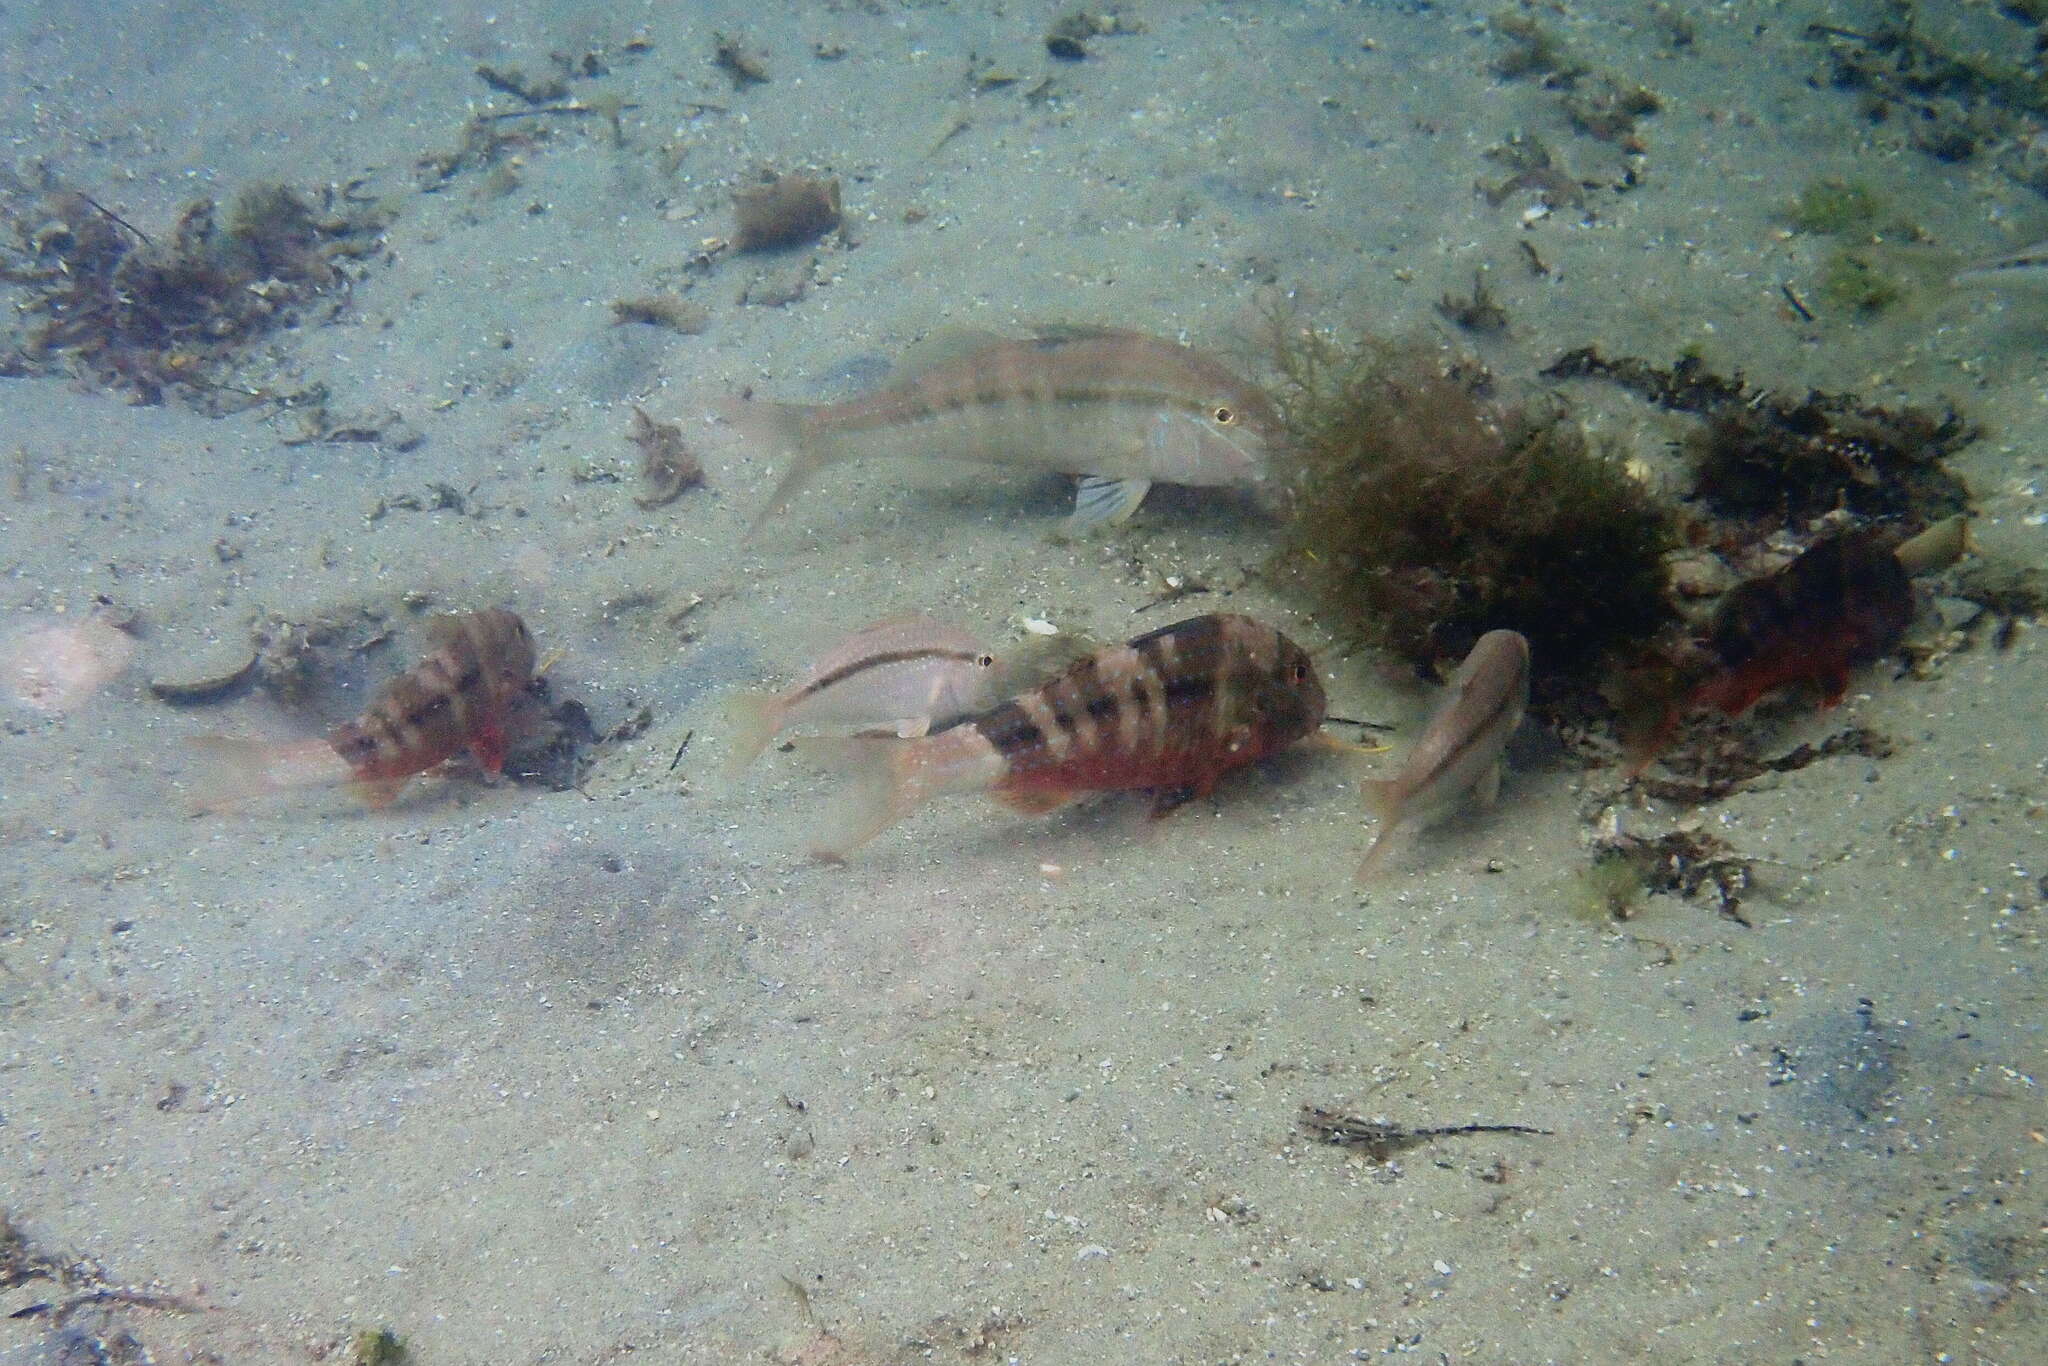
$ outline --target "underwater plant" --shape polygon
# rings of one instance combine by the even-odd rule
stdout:
[[[213,200],[197,200],[184,208],[167,235],[152,238],[83,192],[53,187],[37,191],[11,178],[0,189],[0,281],[22,286],[20,331],[0,345],[0,374],[77,373],[143,403],[156,403],[172,388],[215,412],[246,406],[266,396],[227,381],[234,363],[257,337],[296,322],[302,306],[347,284],[339,259],[376,251],[385,222],[384,211],[333,196],[319,206],[285,186],[262,182],[246,188],[231,202],[222,227]]]
[[[1280,377],[1277,396],[1290,437],[1279,471],[1289,523],[1270,575],[1304,599],[1333,633],[1389,649],[1425,671],[1463,656],[1486,630],[1519,630],[1531,642],[1537,679],[1580,673],[1612,648],[1652,637],[1676,618],[1666,599],[1663,555],[1673,541],[1668,511],[1557,403],[1503,404],[1490,397],[1488,378],[1474,362],[1430,342],[1395,342],[1364,333],[1347,342],[1278,316],[1270,320],[1269,356]]]
[[[1798,231],[1811,234],[1841,234],[1869,226],[1878,216],[1880,205],[1876,195],[1863,182],[1835,177],[1811,179],[1789,205],[1789,219]]]

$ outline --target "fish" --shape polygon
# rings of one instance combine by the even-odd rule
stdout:
[[[486,773],[497,775],[505,763],[509,730],[534,678],[537,647],[520,616],[502,608],[434,617],[425,626],[432,648],[415,666],[388,682],[362,714],[333,728],[324,739],[276,742],[233,736],[195,736],[193,744],[216,762],[215,782],[199,803],[202,810],[217,809],[254,796],[307,786],[348,783],[370,807],[387,807],[410,780],[467,750]]]
[[[925,617],[913,616],[881,620],[854,632],[825,651],[796,684],[780,693],[755,692],[738,695],[727,703],[732,734],[727,771],[735,774],[750,764],[780,732],[790,728],[889,727],[900,738],[915,738],[955,720],[978,707],[996,660],[970,632]]]
[[[838,813],[835,836],[812,850],[815,856],[836,862],[926,802],[952,794],[985,791],[1021,813],[1046,813],[1091,792],[1151,791],[1155,818],[1212,791],[1226,774],[1270,756],[1318,729],[1327,706],[1313,661],[1305,650],[1275,629],[1242,614],[1212,614],[1186,619],[1079,659],[1044,683],[923,738],[864,737],[798,743],[834,757],[852,772],[854,783]]]
[[[841,462],[883,455],[961,460],[1080,474],[1070,529],[1081,530],[1128,519],[1154,482],[1263,491],[1270,486],[1270,454],[1283,441],[1280,414],[1267,394],[1202,351],[1137,331],[1058,326],[1021,339],[980,335],[931,348],[948,354],[908,365],[894,383],[844,402],[814,405],[745,400],[727,406],[726,415],[754,444],[786,467],[750,535],[783,510],[822,470]]]
[[[1631,780],[1644,772],[1669,742],[1687,713],[1710,707],[1736,719],[1766,695],[1796,683],[1818,683],[1824,709],[1839,704],[1855,666],[1889,652],[1903,637],[1916,609],[1909,569],[1897,552],[1906,549],[1912,562],[1938,568],[1948,551],[1938,543],[1948,538],[1949,522],[1931,530],[1932,536],[1892,548],[1883,534],[1865,527],[1819,540],[1779,570],[1742,581],[1724,595],[1715,612],[1708,642],[1719,667],[1666,710],[1657,728],[1635,746],[1622,774]]]
[[[1950,280],[1953,286],[1974,287],[2048,289],[2048,240],[2011,253],[1975,262],[1959,270]]]
[[[1693,691],[1686,708],[1714,707],[1731,717],[1739,716],[1763,696],[1789,684],[1810,680],[1822,686],[1824,708],[1836,705],[1846,691],[1853,666],[1884,654],[1899,643],[1912,619],[1914,602],[1908,570],[1877,533],[1857,529],[1820,540],[1777,572],[1741,582],[1724,596],[1715,613],[1711,641],[1723,667]]]
[[[1362,785],[1367,802],[1381,825],[1356,874],[1361,881],[1372,876],[1393,846],[1390,837],[1401,828],[1425,824],[1448,811],[1470,791],[1482,807],[1490,807],[1497,798],[1505,746],[1525,715],[1529,692],[1531,653],[1527,639],[1513,630],[1493,630],[1482,636],[1455,672],[1418,741],[1392,779],[1368,780]]]

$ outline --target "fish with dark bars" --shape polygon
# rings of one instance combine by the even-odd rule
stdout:
[[[1214,614],[1190,618],[1082,658],[1040,685],[925,738],[861,737],[801,742],[799,747],[823,751],[851,770],[854,783],[831,838],[814,851],[819,858],[840,859],[927,801],[951,794],[985,790],[1016,810],[1042,814],[1094,791],[1152,791],[1155,817],[1208,793],[1230,772],[1266,758],[1316,730],[1325,717],[1325,696],[1310,655],[1280,632],[1244,615]]]
[[[1819,684],[1823,707],[1834,707],[1846,692],[1853,667],[1884,655],[1901,641],[1915,611],[1908,567],[1879,531],[1862,527],[1817,542],[1779,570],[1740,583],[1723,597],[1715,613],[1708,642],[1720,666],[1667,711],[1657,730],[1637,749],[1626,776],[1637,776],[1664,747],[1686,713],[1707,707],[1737,718],[1764,696],[1796,683]]]
[[[1125,521],[1155,482],[1262,490],[1269,484],[1269,454],[1282,439],[1282,423],[1268,395],[1202,351],[1131,330],[1053,326],[1022,340],[981,333],[941,333],[901,365],[893,383],[841,403],[811,405],[745,400],[727,406],[726,416],[784,471],[754,530],[778,513],[825,468],[841,462],[877,456],[962,460],[1080,475],[1071,528]]]
[[[234,736],[196,736],[192,743],[216,764],[197,806],[206,811],[258,796],[303,787],[347,783],[372,807],[386,807],[410,780],[467,751],[485,772],[496,776],[504,766],[509,734],[534,678],[537,648],[522,618],[506,609],[433,617],[426,626],[432,649],[418,664],[389,682],[361,715],[334,728],[324,739],[274,742]]]

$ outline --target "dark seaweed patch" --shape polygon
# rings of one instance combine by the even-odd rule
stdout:
[[[312,198],[282,185],[261,183],[244,188],[230,204],[222,224],[214,200],[194,201],[161,236],[150,236],[84,192],[50,185],[37,192],[16,182],[0,186],[0,280],[18,286],[20,326],[0,348],[0,375],[75,373],[146,404],[176,393],[206,412],[233,411],[270,396],[234,382],[231,373],[255,341],[275,330],[296,325],[315,300],[344,293],[350,281],[340,262],[378,250],[387,214],[332,189]]]

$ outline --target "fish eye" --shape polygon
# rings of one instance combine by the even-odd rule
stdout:
[[[1234,425],[1237,419],[1236,411],[1228,406],[1217,406],[1212,413],[1213,420],[1219,425],[1226,426]]]
[[[1305,663],[1296,662],[1288,669],[1288,678],[1291,683],[1297,685],[1305,683],[1309,677],[1309,669]]]
[[[996,662],[994,654],[985,653],[975,656],[975,665],[982,669],[992,668]]]

